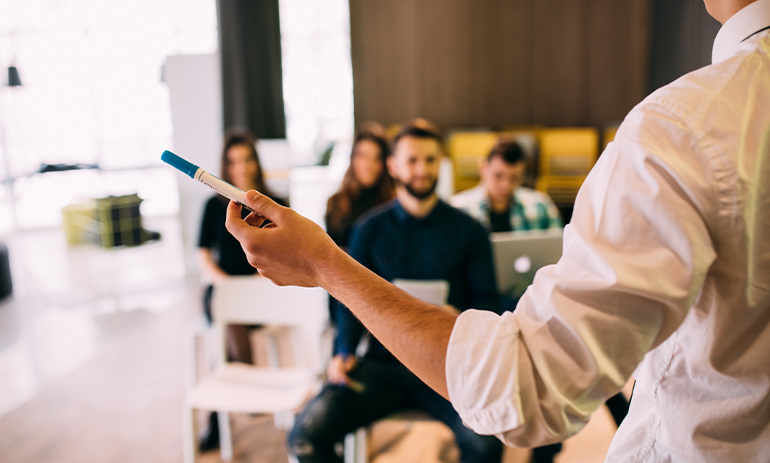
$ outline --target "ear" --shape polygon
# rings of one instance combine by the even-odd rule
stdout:
[[[392,154],[386,158],[386,164],[388,172],[391,177],[396,178],[394,174],[395,168],[395,156]]]
[[[486,157],[483,156],[478,158],[478,170],[480,174],[483,173],[486,169],[488,162]]]

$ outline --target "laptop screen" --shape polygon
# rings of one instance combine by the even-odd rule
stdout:
[[[502,294],[519,297],[533,281],[536,271],[544,266],[557,263],[562,254],[563,229],[550,229],[549,230],[521,231],[498,233],[491,233],[490,238],[492,246],[498,290]]]

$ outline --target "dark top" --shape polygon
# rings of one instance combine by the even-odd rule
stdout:
[[[463,212],[440,201],[429,215],[422,219],[417,219],[409,215],[397,200],[393,200],[364,215],[353,227],[350,249],[351,256],[389,282],[397,278],[422,280],[431,279],[441,279],[449,281],[450,289],[447,302],[461,311],[472,308],[497,311],[499,303],[496,287],[490,242],[485,229],[475,220]],[[350,354],[354,352],[365,329],[348,310],[342,306],[338,316],[338,332],[335,344],[335,353]],[[372,338],[366,358],[396,361],[394,357],[378,342]]]
[[[362,215],[378,205],[378,193],[379,187],[374,188],[361,189],[358,197],[353,200],[348,215],[344,217],[335,225],[330,223],[329,216],[330,210],[326,211],[325,222],[327,233],[338,246],[347,250],[353,225]],[[348,309],[341,306],[340,302],[330,296],[329,299],[329,313],[331,323],[336,327],[338,322],[337,318],[337,314]]]
[[[256,269],[250,265],[240,244],[227,230],[225,226],[226,213],[228,202],[218,195],[210,198],[206,204],[203,215],[198,247],[211,249],[215,254],[215,259],[220,268],[229,275],[251,275],[256,273]],[[249,211],[242,209],[242,217],[246,217]],[[273,199],[277,202],[284,204],[281,200]]]
[[[333,226],[329,221],[329,210],[326,215],[325,222],[328,234],[338,246],[345,248],[348,247],[352,228],[354,223],[365,213],[378,205],[378,200],[377,196],[379,188],[361,189],[358,197],[353,201],[348,215],[340,220],[338,226]]]
[[[489,213],[489,220],[491,232],[506,232],[513,231],[513,228],[511,224],[510,212],[511,211],[507,210],[501,213],[497,213],[490,208]]]

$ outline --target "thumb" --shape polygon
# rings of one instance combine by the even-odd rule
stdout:
[[[249,190],[246,194],[246,201],[248,206],[256,213],[274,222],[279,218],[282,207],[266,196],[254,190]]]

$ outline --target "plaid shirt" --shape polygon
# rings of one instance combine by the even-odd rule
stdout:
[[[547,194],[525,187],[517,187],[512,196],[512,205],[509,209],[510,222],[513,230],[537,230],[563,227],[563,223],[558,209]],[[450,204],[464,211],[477,220],[487,229],[491,229],[490,220],[491,205],[484,185],[480,183],[477,187],[454,195],[450,200]]]

